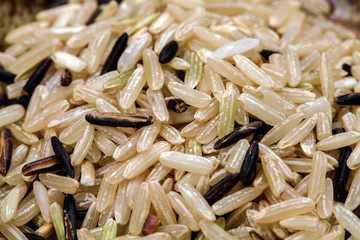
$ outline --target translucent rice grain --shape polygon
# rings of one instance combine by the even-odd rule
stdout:
[[[283,173],[278,168],[276,163],[271,155],[265,155],[261,157],[261,161],[264,172],[268,183],[271,190],[275,197],[279,197],[280,195],[283,191],[285,187],[285,179]]]
[[[36,201],[37,201],[40,211],[46,222],[52,222],[51,215],[50,206],[46,188],[45,187],[41,182],[37,181],[35,181],[33,185]]]
[[[204,219],[205,220],[201,220],[199,224],[200,228],[206,237],[211,240],[229,240],[238,239],[225,231],[219,226],[215,223]]]
[[[126,195],[129,206],[133,209],[136,196],[137,193],[139,189],[140,184],[145,181],[147,174],[148,176],[149,170],[146,170],[145,172],[138,177],[133,179],[129,180],[127,186]]]
[[[250,145],[248,141],[246,139],[242,139],[236,143],[231,149],[230,155],[228,159],[224,168],[225,169],[229,172],[231,173],[235,173],[240,171],[242,164],[248,149]]]
[[[356,124],[357,118],[356,120],[356,115],[350,112],[349,112],[345,114],[344,114],[341,119],[342,119],[343,124],[346,131],[352,131],[356,130]]]
[[[339,222],[342,227],[343,227],[348,231],[354,236],[360,236],[360,221],[358,217],[353,213],[351,211],[340,205],[336,205],[333,210],[335,216],[337,221]]]
[[[119,105],[124,109],[129,109],[135,101],[138,95],[145,84],[146,81],[144,77],[144,68],[139,65],[133,73],[125,86],[122,90],[120,96],[118,100]]]
[[[259,41],[258,39],[250,38],[247,38],[232,42],[223,46],[215,50],[212,56],[217,58],[222,59],[228,58],[241,53],[246,52],[258,46],[259,45]]]
[[[210,57],[206,60],[208,60],[208,65],[216,72],[221,75],[235,84],[239,86],[253,85],[249,79],[238,69],[232,65],[228,62],[214,57]]]
[[[300,63],[300,68],[302,72],[309,72],[315,68],[320,64],[321,55],[319,51],[315,50],[311,52],[302,59]]]
[[[305,103],[309,101],[315,100],[316,96],[316,94],[311,92],[310,91],[298,88],[283,88],[279,93],[283,96],[295,103]]]
[[[190,206],[192,210],[193,211],[199,216],[210,221],[214,221],[216,219],[214,214],[211,208],[200,193],[191,185],[189,183],[179,184],[179,190],[181,194],[188,206]]]
[[[41,183],[43,183],[46,187],[51,188],[55,188],[61,192],[69,194],[73,194],[76,193],[79,187],[79,182],[71,178],[58,175],[50,173],[45,173],[47,174],[40,174],[39,176]]]
[[[150,181],[152,182],[149,182],[150,188],[150,194],[151,200],[157,214],[162,225],[176,224],[177,222],[173,211],[171,207],[165,192],[159,183],[154,181]]]
[[[170,150],[170,145],[166,142],[162,141],[156,143],[152,145],[150,149],[138,155],[131,159],[130,160],[124,171],[123,176],[128,179],[130,179],[134,178],[145,171],[147,169],[154,164],[158,160],[162,153]]]
[[[352,211],[357,208],[360,204],[359,200],[358,200],[360,196],[360,169],[357,169],[355,173],[349,189],[349,190],[344,206]],[[356,152],[354,150],[352,154]],[[350,159],[349,157],[348,161]]]
[[[56,127],[63,128],[68,126],[75,121],[76,121],[83,117],[87,114],[96,111],[96,107],[95,109],[92,105],[86,105],[78,107],[77,107],[70,110],[60,115],[53,120],[49,122],[48,127]]]
[[[61,43],[59,39],[53,38],[54,39],[49,39],[49,40],[39,44],[30,50],[20,56],[15,63],[10,66],[9,65],[9,70],[14,73],[16,74],[20,74],[25,72],[50,55],[61,47]]]
[[[156,90],[160,90],[162,87],[164,82],[164,78],[161,66],[158,60],[158,56],[155,53],[155,52],[149,49],[145,49],[143,53],[143,58],[142,56],[144,67],[144,72],[147,83],[150,89],[154,91]]]
[[[212,171],[213,167],[212,163],[207,158],[188,154],[172,151],[167,151],[169,152],[164,152],[160,154],[160,157],[159,162],[166,166],[177,169],[191,172],[204,175],[209,173]]]
[[[190,68],[186,70],[184,82],[185,85],[191,88],[195,88],[199,83],[201,79],[202,73],[202,64],[201,60],[197,55],[197,54],[193,52],[188,56],[187,61],[190,66]]]
[[[25,183],[22,183],[12,188],[8,193],[3,200],[1,210],[1,220],[6,223],[11,221],[14,216],[15,216],[18,206],[18,205],[21,200],[25,195],[27,190],[27,187]]]
[[[91,41],[98,31],[100,31],[108,27],[113,20],[113,19],[110,20],[102,21],[98,23],[93,24],[80,32],[74,35],[70,38],[68,40],[66,43],[67,46],[71,48],[75,48],[75,49],[84,47]]]
[[[176,128],[170,125],[166,124],[162,124],[159,134],[161,136],[170,143],[174,145],[180,144],[184,142],[185,142],[185,140],[180,133]]]
[[[219,102],[217,101],[212,101],[207,107],[198,109],[195,114],[194,117],[196,120],[200,121],[200,122],[209,120],[217,115],[219,111]]]
[[[317,205],[317,211],[320,218],[324,219],[328,219],[332,215],[333,201],[334,197],[332,196],[334,195],[333,186],[332,180],[330,178],[326,178],[325,186],[325,190],[320,199]]]
[[[288,74],[288,82],[289,86],[294,87],[298,85],[300,83],[301,79],[301,72],[299,58],[298,54],[296,50],[289,47],[285,51],[285,55],[286,63]]]
[[[87,66],[86,62],[77,57],[65,52],[61,51],[57,51],[52,55],[52,59],[58,68],[63,68],[68,69],[74,72],[80,72],[84,70]]]
[[[86,126],[88,125],[84,118],[81,118],[77,121],[75,121],[61,132],[59,136],[59,140],[63,143],[68,144],[72,144],[78,141],[81,137]]]
[[[242,206],[250,202],[256,198],[261,194],[263,190],[260,189],[255,187],[246,187],[221,199],[212,205],[212,209],[213,209],[216,215],[222,215]]]
[[[218,127],[218,135],[220,139],[222,137],[233,131],[234,127],[235,118],[237,103],[236,94],[234,90],[232,89],[227,89],[222,97],[220,104],[219,116]]]
[[[295,108],[296,108],[295,104],[288,100],[284,97],[278,94],[270,89],[260,86],[258,89],[263,96],[263,101],[267,103],[269,106],[281,112],[287,116],[288,116],[292,115],[296,113]]]
[[[115,184],[110,184],[108,183],[103,179],[101,183],[97,197],[97,203],[96,208],[98,212],[103,213],[107,212],[112,205],[116,195],[117,185]]]
[[[303,118],[303,114],[301,113],[297,113],[287,118],[286,120],[281,122],[276,125],[262,138],[261,143],[266,144],[264,145],[269,145],[279,140],[283,137],[290,131],[294,128],[301,122]]]
[[[20,126],[13,123],[7,126],[10,131],[11,131],[12,135],[13,136],[20,141],[28,145],[32,145],[39,141],[38,137],[34,134],[29,133],[24,131]]]
[[[100,132],[95,132],[94,135],[94,142],[100,150],[101,151],[106,155],[104,156],[112,156],[116,147],[116,145],[104,134]],[[87,143],[89,147],[89,145],[91,144]]]
[[[152,38],[151,34],[147,33],[143,33],[143,34],[139,36],[135,39],[128,45],[118,61],[117,68],[119,72],[123,72],[129,70],[134,67],[135,67],[136,64],[140,59],[144,50],[149,46],[152,40]]]
[[[35,216],[39,214],[40,210],[37,204],[35,197],[32,198],[32,199],[25,203],[20,205],[19,206],[14,217],[13,216],[12,223],[16,226],[21,226],[25,224],[35,217]]]
[[[25,85],[27,81],[25,80],[20,80],[6,86],[6,93],[8,98],[11,99],[17,98],[21,96],[22,94],[22,90]]]
[[[128,159],[133,155],[136,153],[136,146],[140,136],[141,132],[142,131],[137,131],[131,136],[129,138],[127,142],[116,147],[113,154],[113,158],[118,161],[124,161]]]
[[[291,170],[279,156],[268,147],[265,145],[261,143],[259,143],[259,155],[260,157],[266,154],[269,154],[273,156],[275,158],[273,158],[278,166],[279,169],[281,169],[284,175],[287,180],[295,180],[297,176],[297,174],[294,174]]]
[[[325,179],[326,174],[326,170],[327,160],[325,154],[322,152],[316,151],[313,157],[312,166],[312,170],[310,174],[310,177],[308,189],[308,197],[314,201],[314,202],[318,202],[323,193],[324,193],[325,189],[326,177]]]
[[[153,34],[158,34],[166,30],[172,23],[173,25],[174,20],[170,13],[166,11],[165,11],[151,24],[149,28],[149,32]]]
[[[332,135],[331,128],[331,124],[327,114],[326,114],[322,112],[318,114],[319,118],[317,123],[316,128],[317,139],[320,141]]]
[[[53,91],[52,90],[51,94],[46,96],[41,102],[40,107],[43,109],[48,107],[53,103],[62,99],[65,99],[71,96],[72,96],[74,88],[78,85],[84,84],[84,81],[82,80],[73,80],[70,86],[64,87],[60,86]]]
[[[142,131],[138,142],[137,143],[137,151],[140,153],[145,151],[149,149],[154,142],[160,130],[161,126],[160,122],[159,121],[155,121],[154,123],[150,125],[145,127]]]
[[[87,211],[87,212],[81,225],[81,228],[84,228],[91,229],[97,226],[99,215],[100,213],[96,211],[96,202],[93,202]]]
[[[328,57],[326,53],[322,53],[319,73],[320,75],[321,89],[323,94],[328,100],[331,105],[334,101],[334,82],[333,75],[331,69],[330,63],[328,59]]]
[[[163,33],[161,33],[155,42],[154,46],[154,50],[156,54],[159,54],[165,45],[172,40],[174,40],[174,36],[177,26],[178,28],[178,23],[174,23],[168,27]],[[169,8],[170,10],[170,7]]]
[[[0,221],[0,232],[8,239],[26,240],[27,238],[19,229],[11,223],[5,223],[2,221]]]
[[[49,123],[68,109],[70,105],[67,100],[60,100],[42,111],[42,112],[37,115],[32,119],[27,121],[28,122],[24,122],[22,126],[24,130],[31,133],[34,132],[38,131],[46,127],[48,123]]]
[[[298,216],[285,219],[280,221],[280,225],[285,228],[293,230],[308,231],[312,232],[315,231],[316,227],[316,226],[319,221],[318,217],[312,216],[302,215],[304,216]]]
[[[147,93],[147,97],[148,101],[152,108],[154,114],[158,119],[161,122],[167,122],[169,119],[169,114],[162,92],[159,90],[154,90],[154,91],[149,88],[146,93]]]
[[[210,121],[201,129],[200,130],[196,137],[196,140],[201,144],[208,144],[214,140],[216,138],[217,134],[217,129],[219,117],[217,116]]]
[[[115,218],[117,223],[124,225],[129,222],[131,210],[128,204],[126,196],[126,182],[123,182],[118,185],[117,195],[116,195],[114,212]]]
[[[314,115],[308,118],[302,122],[295,128],[293,129],[288,133],[279,141],[278,146],[281,149],[296,145],[298,143],[312,131],[316,124],[318,119],[318,115],[314,113]]]
[[[22,105],[18,104],[15,104],[8,106],[1,109],[0,112],[1,117],[0,124],[1,127],[6,125],[17,121],[23,117],[25,113],[24,107]]]
[[[309,117],[315,113],[323,112],[327,112],[330,106],[330,105],[327,99],[323,96],[312,101],[299,105],[296,110],[298,111],[296,112],[300,112],[304,113],[304,117],[306,118]]]
[[[142,228],[150,209],[151,202],[150,195],[150,191],[149,184],[145,182],[141,183],[141,184],[136,196],[129,224],[129,233],[132,234],[137,235],[141,233]]]
[[[326,151],[336,149],[354,144],[360,140],[360,133],[355,131],[349,131],[351,132],[347,132],[334,135],[328,137],[318,142],[316,145],[318,151]]]
[[[311,211],[315,206],[314,202],[308,198],[295,198],[297,199],[292,199],[271,205],[265,208],[258,212],[255,216],[255,221],[259,223],[270,223],[274,222],[288,218],[297,216]]]
[[[94,126],[90,124],[86,124],[84,130],[82,134],[83,134],[77,142],[74,148],[73,152],[70,157],[71,157],[71,162],[73,166],[76,166],[80,164],[88,153],[89,150],[92,144],[94,137]]]
[[[103,30],[98,32],[97,32],[96,36],[90,41],[87,48],[88,54],[93,57],[88,58],[87,65],[87,69],[90,74],[95,73],[98,69],[100,65],[103,56],[110,39],[111,32],[109,28]]]
[[[183,100],[188,104],[195,107],[202,108],[206,107],[210,104],[211,100],[211,97],[205,93],[195,90],[187,86],[178,83],[172,82],[168,83],[168,87],[170,91],[174,96],[179,98]]]
[[[306,137],[300,141],[300,146],[302,150],[306,156],[312,157],[316,150],[316,141],[315,136],[312,130]]]
[[[265,73],[265,72],[249,59],[244,56],[240,55],[237,55],[232,58],[236,61],[236,66],[249,78],[258,85],[271,88],[273,89],[277,89],[281,88],[281,86]]]
[[[196,136],[203,128],[205,123],[194,120],[196,121],[194,121],[188,124],[182,129],[180,133],[186,138],[192,138]]]
[[[266,123],[273,126],[285,120],[285,115],[262,102],[260,100],[253,96],[247,93],[242,93],[238,99],[240,101],[241,105],[246,111],[255,116]]]

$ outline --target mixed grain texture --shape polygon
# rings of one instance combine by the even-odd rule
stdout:
[[[265,0],[230,1],[218,0],[136,0],[113,1],[73,0],[37,13],[34,21],[6,33],[5,40],[7,47],[0,55],[0,171],[0,239],[101,239],[188,240],[277,239],[296,240],[360,239],[360,42],[355,32],[327,19],[332,7],[326,0],[269,1]]]

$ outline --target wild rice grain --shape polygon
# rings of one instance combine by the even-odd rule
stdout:
[[[215,149],[219,149],[227,147],[235,143],[241,139],[246,137],[252,134],[258,130],[262,125],[262,121],[255,121],[236,129],[217,141],[214,146]]]
[[[86,121],[93,124],[102,126],[121,127],[141,127],[149,125],[153,123],[154,121],[152,116],[148,116],[140,114],[128,113],[93,113],[91,114],[86,114],[85,117]]]
[[[12,153],[13,145],[11,133],[9,129],[5,129],[1,134],[0,145],[0,171],[3,176],[6,176],[10,166],[12,157]]]
[[[72,81],[72,77],[71,72],[67,69],[65,69],[61,76],[60,82],[61,86],[68,86],[70,85]]]
[[[159,62],[163,64],[170,62],[175,56],[178,50],[178,43],[175,41],[170,41],[163,47],[159,55]]]
[[[63,208],[64,213],[65,233],[65,238],[69,240],[73,240],[77,239],[77,223],[76,208],[74,199],[72,195],[68,193],[65,197],[64,202],[64,210]]]
[[[106,73],[111,71],[116,70],[117,66],[117,61],[121,56],[125,49],[127,45],[128,39],[128,35],[125,31],[117,40],[114,45],[107,59],[102,68],[100,75],[102,75]]]
[[[60,141],[56,136],[52,136],[51,139],[51,144],[54,151],[54,152],[67,175],[73,178],[75,177],[75,172],[73,166],[71,165],[71,161],[67,151],[65,149]]]
[[[340,105],[351,105],[349,106],[356,105],[360,105],[360,93],[350,93],[352,94],[348,94],[342,95],[340,96],[335,99],[336,103]]]
[[[62,169],[62,167],[57,157],[58,156],[53,155],[52,156],[30,162],[24,165],[22,169],[22,174],[25,176],[30,176],[42,173],[45,173]]]
[[[340,155],[338,161],[340,166],[336,169],[334,181],[334,196],[335,200],[342,202],[346,201],[345,200],[344,196],[346,195],[345,192],[345,186],[349,176],[350,172],[350,170],[347,165],[347,160],[348,162],[349,157],[352,153],[352,151],[351,147],[345,147],[340,149]]]

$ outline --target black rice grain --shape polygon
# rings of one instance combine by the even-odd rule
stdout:
[[[248,149],[242,164],[240,172],[240,181],[242,181],[243,185],[246,186],[250,186],[253,182],[256,176],[256,163],[258,156],[259,149],[258,142],[254,141]]]
[[[168,109],[173,111],[179,113],[185,112],[188,108],[187,104],[182,100],[178,98],[172,97],[166,97],[165,100],[166,105]]]
[[[114,45],[106,61],[103,66],[101,71],[101,75],[110,71],[118,69],[117,68],[117,62],[120,57],[124,51],[127,45],[128,39],[128,35],[125,31],[117,40]]]
[[[270,50],[263,49],[260,53],[266,60],[269,60],[269,57],[273,54],[278,53],[278,52]]]
[[[71,72],[67,69],[65,69],[61,76],[61,78],[60,82],[61,86],[69,86],[71,84],[72,80],[72,76]]]
[[[87,114],[85,117],[86,121],[93,124],[102,126],[123,127],[137,127],[137,128],[149,125],[155,122],[152,116],[145,115],[141,114],[125,113],[94,113],[92,114]]]
[[[68,193],[65,197],[63,206],[64,210],[64,216],[65,232],[65,236],[67,240],[75,240],[77,239],[77,235],[76,230],[77,232],[77,218],[75,201],[73,195],[69,194]]]
[[[51,142],[53,150],[65,172],[68,173],[66,174],[72,178],[76,177],[75,176],[75,173],[74,168],[71,164],[71,161],[68,153],[63,146],[63,145],[60,141],[56,136],[52,136],[51,138]]]
[[[48,157],[31,162],[24,165],[22,169],[22,174],[25,176],[37,175],[37,174],[50,172],[52,171],[61,170],[62,168],[58,159],[56,156],[57,155],[53,155]]]
[[[215,143],[214,148],[215,149],[219,149],[227,147],[248,136],[254,133],[262,126],[262,122],[260,121],[255,121],[238,128],[233,131],[220,139]]]
[[[356,105],[360,105],[360,93],[350,93],[352,94],[347,94],[340,96],[336,98],[335,99],[336,103],[340,105],[350,105],[348,106]]]
[[[204,194],[204,199],[208,202],[210,206],[219,200],[226,194],[230,191],[232,187],[233,187],[238,183],[240,179],[239,180],[240,173],[234,173],[232,174],[227,176],[216,184],[208,191]]]
[[[36,87],[41,81],[44,77],[52,62],[51,58],[49,57],[46,58],[46,59],[42,61],[35,71],[26,83],[22,90],[22,94],[27,96],[31,96]]]
[[[0,81],[11,84],[12,83],[14,83],[14,78],[15,80],[16,75],[12,73],[0,68]]]
[[[12,153],[12,145],[13,145],[12,141],[11,134],[10,130],[6,129],[1,133],[0,148],[0,169],[1,175],[6,176],[7,173],[9,169],[11,163]]]
[[[171,41],[165,45],[161,51],[159,55],[159,62],[163,64],[170,62],[175,56],[178,50],[178,43],[175,41]]]

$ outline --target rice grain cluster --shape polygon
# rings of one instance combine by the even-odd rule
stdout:
[[[248,0],[244,1],[212,0],[137,0],[112,1],[73,0],[59,6],[38,12],[34,21],[8,32],[4,39],[9,46],[0,54],[0,226],[0,239],[119,240],[135,239],[152,240],[255,240],[327,240],[360,239],[360,41],[354,32],[329,20],[330,4],[324,0]]]

